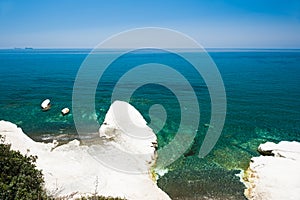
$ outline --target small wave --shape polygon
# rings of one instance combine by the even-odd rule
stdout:
[[[156,178],[157,176],[157,180],[161,177],[168,173],[170,171],[166,168],[162,169],[154,169],[154,170],[157,175]]]

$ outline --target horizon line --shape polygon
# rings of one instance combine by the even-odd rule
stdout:
[[[33,47],[27,46],[29,47],[12,47],[8,48],[4,47],[0,47],[0,50],[44,50],[91,50],[96,49],[98,48],[84,47],[35,47],[37,48]],[[212,49],[220,50],[224,49],[225,50],[300,50],[300,47],[208,47],[204,48],[203,46],[203,49],[209,49],[214,50]],[[128,48],[103,48],[103,50],[111,50],[126,49]],[[182,48],[178,47],[180,48],[167,48],[170,49],[199,49],[197,48]],[[151,49],[151,47],[148,48]],[[152,48],[155,49],[155,47]]]

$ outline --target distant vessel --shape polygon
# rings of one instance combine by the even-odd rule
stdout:
[[[25,47],[25,50],[33,50],[33,48],[31,47]]]

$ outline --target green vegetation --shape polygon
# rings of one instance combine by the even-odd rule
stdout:
[[[14,151],[10,149],[12,145],[4,144],[4,137],[0,135],[0,200],[18,200],[39,199],[37,200],[47,199],[46,193],[43,187],[44,182],[43,177],[41,171],[37,170],[35,164],[37,157],[35,156],[22,155],[19,151]]]
[[[11,144],[5,144],[5,138],[0,135],[0,200],[51,200],[61,200],[66,198],[55,198],[48,196],[44,187],[44,181],[43,176],[41,171],[37,169],[35,163],[37,159],[37,156],[31,156],[26,155],[24,156],[18,151],[11,150]],[[89,197],[83,197],[77,200],[125,200],[122,198],[107,197],[96,195]]]

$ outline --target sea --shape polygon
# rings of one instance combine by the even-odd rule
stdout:
[[[94,98],[95,106],[95,113],[85,113],[88,127],[89,120],[96,120],[99,124],[103,123],[105,115],[111,104],[112,94],[120,77],[138,63],[152,63],[148,61],[167,64],[172,67],[177,68],[191,84],[196,94],[200,110],[199,126],[195,128],[195,136],[189,147],[176,161],[165,167],[165,171],[158,176],[157,185],[173,199],[246,199],[243,193],[245,188],[237,174],[248,167],[251,157],[258,156],[257,148],[259,144],[269,141],[276,143],[283,140],[292,141],[300,141],[300,50],[296,49],[207,49],[208,54],[216,65],[221,75],[226,93],[227,106],[225,124],[217,143],[209,154],[203,158],[198,158],[199,150],[210,125],[211,109],[211,100],[209,91],[205,81],[193,79],[194,73],[188,69],[185,63],[178,63],[178,59],[172,59],[172,55],[164,52],[149,49],[144,51],[132,52],[122,57],[121,62],[115,62],[112,67],[107,69],[97,86]],[[0,120],[5,120],[17,124],[30,137],[37,141],[50,142],[54,139],[64,142],[80,137],[75,126],[72,109],[73,87],[79,70],[85,60],[91,52],[91,49],[0,49]],[[144,84],[132,91],[129,101],[133,106],[137,108],[156,133],[158,140],[158,150],[168,145],[176,135],[181,119],[181,107],[175,93],[168,89],[157,84]],[[152,121],[149,110],[153,104],[159,104],[165,108],[167,118],[162,128],[158,128],[158,124]],[[40,103],[46,99],[51,99],[51,109],[45,112],[41,110]],[[109,56],[116,54],[117,50],[109,50],[97,53]],[[70,114],[63,116],[60,110],[65,107],[71,108]],[[142,80],[147,78],[147,72],[138,76]],[[186,55],[193,56],[195,52],[186,51]]]

